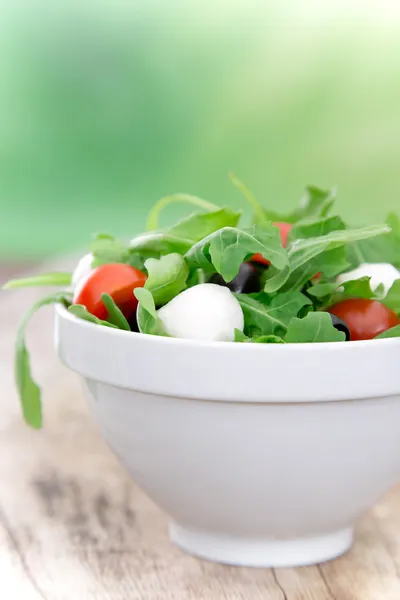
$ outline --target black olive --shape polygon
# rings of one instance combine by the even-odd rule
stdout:
[[[242,263],[240,267],[239,272],[233,280],[229,282],[225,281],[220,274],[215,274],[211,279],[211,283],[228,287],[232,292],[239,293],[255,293],[259,292],[261,287],[260,276],[256,268],[252,265],[248,263]]]
[[[346,337],[346,341],[350,341],[351,339],[350,331],[348,325],[341,319],[335,315],[331,314],[330,315],[333,326],[339,331],[345,333]]]

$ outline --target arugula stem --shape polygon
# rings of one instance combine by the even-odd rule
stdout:
[[[162,198],[154,205],[149,214],[147,225],[147,230],[150,231],[158,229],[159,225],[159,213],[167,206],[174,203],[185,203],[197,206],[207,211],[214,211],[219,209],[221,207],[193,195],[181,193],[177,193]]]

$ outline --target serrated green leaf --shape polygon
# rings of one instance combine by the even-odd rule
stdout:
[[[107,322],[112,324],[122,330],[131,331],[131,328],[127,320],[123,314],[110,295],[106,293],[101,293],[101,299],[107,310],[108,314],[107,318]]]
[[[337,290],[338,284],[336,283],[330,283],[326,282],[324,283],[320,283],[313,285],[307,289],[307,293],[312,296],[316,298],[323,298],[331,295]]]
[[[400,269],[400,218],[393,213],[390,213],[385,221],[391,230],[388,234],[377,238],[369,239],[355,242],[348,247],[348,254],[349,263],[351,269],[356,269],[361,263],[390,263]]]
[[[387,225],[377,225],[359,229],[351,230],[340,230],[331,232],[323,236],[311,238],[298,239],[293,242],[288,249],[289,262],[291,271],[289,277],[282,287],[282,291],[291,291],[302,288],[305,283],[319,271],[326,273],[331,277],[336,275],[338,270],[347,268],[346,257],[346,250],[339,250],[352,241],[363,239],[388,233],[390,230]],[[269,269],[271,276],[275,275],[275,269]]]
[[[174,253],[163,256],[159,259],[148,259],[145,264],[148,276],[144,287],[151,292],[156,306],[162,306],[168,302],[186,288],[186,284],[189,273],[189,269],[183,257],[180,254]]]
[[[72,274],[68,272],[54,272],[52,273],[47,273],[31,277],[15,279],[9,281],[1,288],[5,290],[26,287],[58,286],[68,287],[71,284]]]
[[[105,320],[101,320],[87,310],[86,306],[78,304],[73,304],[68,307],[69,312],[75,316],[81,319],[89,322],[95,324],[118,329],[118,327],[112,323]]]
[[[142,252],[150,252],[162,254],[166,254],[175,253],[184,254],[194,245],[192,240],[175,235],[172,235],[166,232],[149,232],[136,237],[130,241],[130,247],[131,251]]]
[[[393,311],[399,314],[400,312],[400,279],[397,279],[392,285],[387,294],[385,298],[381,301]]]
[[[221,274],[225,281],[229,282],[237,275],[241,264],[255,253],[260,253],[279,270],[284,268],[288,263],[286,250],[282,246],[279,229],[268,222],[247,230],[242,230],[230,227],[221,229],[195,244],[185,255],[190,268],[201,268],[208,272],[216,271]]]
[[[281,344],[285,343],[282,338],[275,335],[266,335],[250,337],[247,336],[239,330],[235,328],[235,337],[233,341],[243,343],[259,343],[263,344],[272,343],[277,343]]]
[[[345,341],[346,337],[344,333],[334,328],[329,313],[323,312],[310,312],[305,318],[301,319],[294,317],[289,324],[285,338],[286,343],[311,343],[336,342]]]
[[[400,325],[396,325],[390,329],[380,334],[373,339],[384,339],[400,337]]]
[[[15,359],[14,363],[16,384],[19,395],[23,416],[26,423],[35,428],[42,428],[42,417],[41,394],[40,389],[32,377],[30,363],[30,358],[25,341],[25,336],[26,328],[31,318],[37,310],[44,306],[56,303],[68,303],[69,299],[65,294],[59,292],[40,299],[31,307],[22,320],[18,329],[17,334],[15,348]]]
[[[302,220],[296,223],[289,232],[288,239],[288,244],[297,239],[302,239],[318,237],[326,235],[331,232],[345,229],[345,224],[339,216],[333,216],[331,217],[324,217]]]
[[[245,334],[251,337],[258,335],[281,335],[285,334],[288,324],[293,316],[297,316],[302,307],[307,305],[311,305],[311,300],[299,292],[294,293],[280,294],[270,300],[263,294],[234,294],[241,306],[244,315],[245,325],[244,330]]]
[[[112,236],[106,237],[101,233],[90,245],[90,250],[93,255],[93,261],[92,266],[97,267],[104,264],[117,263],[126,263],[129,256],[129,249],[127,245],[111,237]]]
[[[134,294],[138,301],[137,316],[138,327],[140,332],[153,335],[165,336],[167,335],[157,314],[155,303],[151,292],[145,288],[135,288]]]
[[[244,334],[241,330],[235,328],[234,331],[234,342],[245,342],[250,341],[251,338],[250,338]]]
[[[235,212],[228,208],[222,208],[218,210],[205,213],[199,213],[192,215],[185,219],[179,222],[174,226],[168,229],[168,234],[190,239],[194,244],[207,236],[224,227],[236,227],[241,216],[241,212]]]
[[[344,282],[338,286],[338,289],[343,295],[358,298],[372,299],[377,297],[376,292],[371,289],[371,277],[365,276],[355,280],[351,280]]]

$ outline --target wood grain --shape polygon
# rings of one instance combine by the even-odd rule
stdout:
[[[8,600],[335,600],[400,600],[400,488],[395,489],[359,523],[355,546],[346,556],[320,566],[297,569],[259,570],[231,568],[200,561],[184,554],[170,544],[167,538],[165,517],[130,480],[105,445],[88,415],[76,376],[60,365],[52,347],[52,310],[46,307],[35,317],[29,329],[28,345],[32,353],[34,374],[44,390],[45,428],[40,432],[31,431],[21,422],[12,371],[12,352],[16,325],[23,312],[42,293],[35,290],[24,290],[0,294],[0,564],[1,598]],[[68,264],[54,264],[46,268],[68,268]]]

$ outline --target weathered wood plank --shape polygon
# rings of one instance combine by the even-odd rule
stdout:
[[[129,479],[105,445],[88,415],[77,377],[60,365],[53,350],[51,309],[47,308],[37,315],[29,328],[28,345],[32,352],[32,365],[35,376],[44,389],[45,427],[41,432],[32,431],[21,422],[12,375],[12,348],[16,324],[23,312],[42,292],[35,290],[23,290],[0,295],[0,578],[2,589],[7,589],[6,600],[173,600],[400,600],[400,489],[395,490],[360,523],[355,546],[346,556],[324,565],[299,569],[265,570],[238,569],[206,563],[185,555],[171,545],[167,539],[165,517]]]

